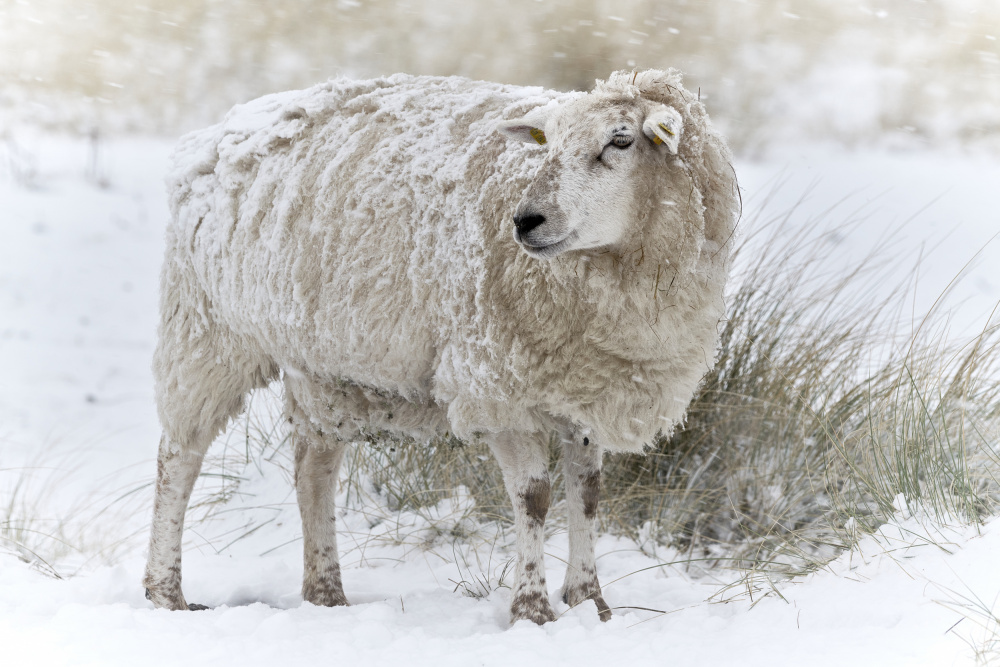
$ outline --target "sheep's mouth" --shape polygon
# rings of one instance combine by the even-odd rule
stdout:
[[[518,238],[517,241],[530,256],[541,259],[545,259],[554,257],[568,250],[577,237],[576,232],[572,232],[562,239],[553,243],[537,245],[528,242],[522,238]]]

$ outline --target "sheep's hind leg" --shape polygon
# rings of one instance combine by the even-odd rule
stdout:
[[[164,434],[159,448],[153,518],[146,571],[143,581],[146,596],[156,607],[174,610],[199,610],[208,608],[202,605],[190,605],[186,602],[181,589],[181,550],[185,513],[194,484],[200,470],[207,445],[186,449],[174,444]]]
[[[343,590],[336,535],[336,510],[335,501],[338,473],[348,443],[326,433],[306,416],[286,387],[286,408],[293,431],[295,454],[295,483],[303,530],[304,568],[302,594],[304,600],[316,605],[327,606],[347,606],[348,602]]]
[[[533,434],[529,434],[521,441],[510,435],[494,436],[489,441],[489,445],[501,468],[507,489],[513,504],[517,545],[517,560],[511,605],[511,622],[527,619],[539,624],[554,620],[555,616],[548,598],[543,560],[544,538],[544,523],[550,500],[550,483],[548,473],[548,451],[545,441]]]
[[[153,514],[147,564],[143,581],[147,597],[156,607],[177,610],[206,608],[200,605],[187,605],[181,586],[181,557],[185,512],[207,448],[230,420],[242,411],[246,394],[253,388],[265,386],[278,369],[246,341],[235,339],[225,330],[212,327],[183,308],[171,309],[169,297],[177,297],[177,289],[164,292],[164,316],[153,365],[158,410],[163,429],[159,450]]]
[[[590,599],[595,601],[601,621],[611,620],[611,610],[603,598],[596,571],[595,552],[596,531],[595,526],[600,484],[602,453],[598,445],[588,438],[576,433],[563,441],[563,466],[566,490],[568,519],[569,559],[565,581],[562,590],[563,600],[572,607]]]

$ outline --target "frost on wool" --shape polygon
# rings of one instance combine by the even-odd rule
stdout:
[[[315,411],[329,415],[322,426],[348,441],[378,430],[424,439],[448,430],[463,438],[499,431],[544,432],[565,421],[587,430],[609,451],[635,451],[681,422],[689,400],[714,361],[738,197],[726,147],[709,125],[703,106],[682,88],[678,72],[616,72],[589,94],[613,100],[644,99],[666,104],[680,112],[684,129],[677,156],[663,156],[664,167],[642,174],[622,246],[605,252],[568,252],[550,259],[531,258],[513,239],[512,214],[545,158],[545,148],[509,141],[497,131],[499,124],[541,107],[567,104],[585,95],[449,78],[398,75],[369,81],[335,80],[308,89],[268,96],[235,108],[221,124],[185,136],[177,149],[168,183],[173,222],[168,230],[160,342],[154,364],[162,423],[176,425],[171,392],[191,378],[177,376],[167,356],[210,354],[223,358],[232,372],[205,373],[203,386],[184,386],[185,393],[212,395],[221,383],[265,384],[284,369],[289,382],[337,384],[343,400]],[[171,311],[186,322],[170,324]]]

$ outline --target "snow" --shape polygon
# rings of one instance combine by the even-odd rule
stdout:
[[[185,590],[190,600],[216,607],[205,612],[179,613],[151,609],[140,586],[158,432],[149,369],[155,327],[157,282],[166,216],[162,179],[171,145],[155,139],[101,140],[95,159],[91,142],[41,134],[17,136],[21,163],[1,153],[0,194],[5,213],[0,232],[0,506],[4,508],[25,466],[33,466],[23,500],[41,520],[38,530],[62,531],[87,549],[67,552],[52,564],[66,579],[49,578],[0,551],[0,660],[10,665],[173,665],[194,659],[219,664],[575,664],[791,664],[974,665],[976,647],[990,649],[1000,585],[1000,520],[990,521],[979,531],[900,506],[896,520],[817,573],[771,586],[761,573],[748,582],[729,570],[700,571],[677,552],[644,550],[629,540],[603,535],[598,545],[598,564],[608,603],[619,608],[610,623],[601,624],[591,603],[569,610],[554,594],[564,574],[567,539],[556,523],[547,544],[548,583],[559,620],[540,628],[524,622],[508,627],[508,590],[497,584],[511,555],[512,536],[468,521],[469,498],[460,495],[421,512],[393,512],[361,477],[345,493],[355,493],[340,519],[340,543],[349,608],[319,608],[300,602],[301,561],[298,520],[285,452],[233,471],[247,478],[222,512],[190,525],[185,550]],[[809,147],[763,162],[737,163],[749,222],[773,182],[785,181],[766,206],[777,213],[806,196],[793,220],[823,233],[824,264],[833,275],[900,224],[894,254],[905,259],[924,254],[912,308],[924,311],[977,251],[982,251],[954,292],[952,336],[963,337],[982,328],[1000,293],[995,267],[1000,257],[994,185],[1000,181],[1000,160],[939,153],[845,153],[822,147]],[[852,232],[831,233],[819,214],[833,208],[826,220],[837,222],[863,211]],[[238,460],[244,445],[238,432],[211,451]],[[208,480],[197,493],[202,500],[219,490],[218,481]],[[471,590],[491,589],[483,600],[462,594],[461,581]],[[452,529],[472,535],[455,544],[447,535]],[[273,401],[259,400],[264,415]]]
[[[841,665],[846,661],[884,665],[932,665],[971,664],[967,641],[982,641],[981,616],[955,605],[974,595],[991,602],[1000,592],[1000,574],[992,564],[1000,542],[1000,522],[994,520],[978,536],[972,528],[933,529],[910,517],[883,528],[826,568],[761,599],[736,588],[729,598],[711,598],[722,586],[717,578],[691,577],[679,566],[663,566],[625,541],[604,536],[597,548],[610,606],[641,606],[667,613],[621,608],[607,625],[600,623],[592,603],[570,610],[554,599],[558,621],[540,628],[523,621],[507,630],[507,597],[503,589],[480,601],[452,591],[457,567],[434,552],[405,554],[400,546],[371,546],[363,564],[346,557],[346,591],[354,606],[330,609],[300,603],[294,552],[263,556],[248,553],[217,555],[196,550],[186,553],[186,587],[217,607],[197,614],[149,609],[138,583],[143,563],[139,556],[67,581],[44,579],[12,560],[0,572],[0,634],[8,664],[69,665],[174,665],[194,659],[236,665],[311,664],[330,659],[349,664],[427,664],[441,665],[560,664],[597,665],[620,661],[630,664],[792,664]],[[550,539],[547,566],[554,580],[562,574],[558,557],[566,555],[565,535]],[[950,554],[933,543],[946,544]]]
[[[37,175],[25,184],[8,173],[1,186],[5,212],[0,249],[0,351],[4,373],[0,386],[0,439],[5,469],[26,465],[50,450],[85,453],[74,466],[103,465],[80,476],[89,480],[149,459],[149,450],[143,446],[159,440],[149,369],[156,324],[157,283],[166,208],[162,179],[170,146],[161,141],[132,141],[116,144],[100,160],[98,169],[112,173],[113,186],[102,189],[86,171],[92,160],[87,142],[34,135],[24,140],[39,166]],[[130,478],[145,478],[146,470]],[[108,460],[118,464],[107,469]]]

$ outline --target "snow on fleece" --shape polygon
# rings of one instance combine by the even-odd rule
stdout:
[[[681,421],[698,382],[714,361],[737,197],[728,150],[710,127],[702,105],[681,87],[680,74],[673,71],[618,72],[594,90],[609,99],[642,97],[675,107],[683,117],[684,133],[677,158],[665,157],[669,167],[639,174],[636,225],[618,253],[568,253],[544,262],[530,257],[513,240],[511,215],[544,158],[545,148],[509,142],[495,130],[499,124],[547,104],[565,104],[584,95],[450,78],[395,76],[368,81],[336,80],[305,90],[269,96],[235,108],[221,124],[188,135],[180,142],[168,181],[174,221],[168,232],[164,285],[188,285],[165,299],[201,299],[203,325],[228,328],[223,347],[246,350],[245,359],[265,381],[278,370],[348,380],[339,436],[352,441],[367,429],[392,431],[424,439],[448,429],[462,438],[495,431],[551,431],[553,418],[578,424],[611,451],[635,451]]]

